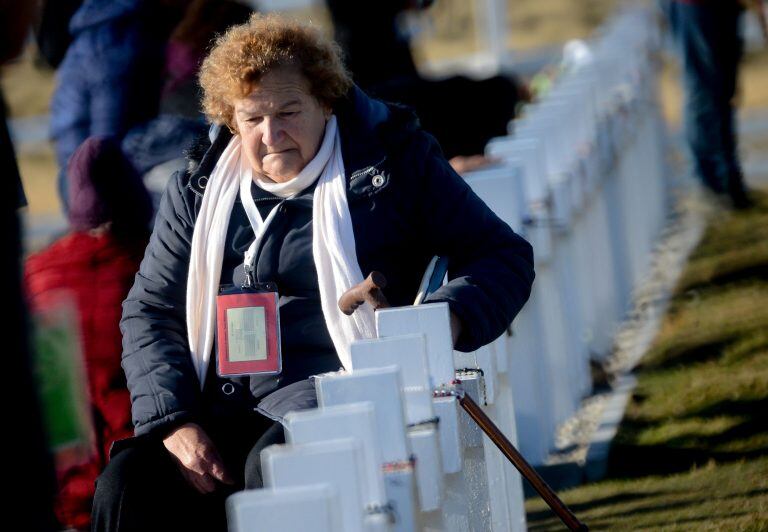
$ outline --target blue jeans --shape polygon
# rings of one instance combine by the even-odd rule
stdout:
[[[685,95],[684,126],[687,142],[692,153],[695,172],[704,185],[716,193],[729,195],[733,197],[743,193],[743,178],[738,158],[735,127],[735,110],[732,101],[736,92],[738,69],[743,50],[740,28],[742,10],[736,0],[712,0],[699,3],[689,3],[673,0],[665,0],[662,6],[667,16],[675,45],[681,57]]]

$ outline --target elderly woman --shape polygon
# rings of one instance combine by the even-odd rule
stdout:
[[[163,197],[150,244],[124,308],[121,326],[124,337],[123,363],[131,395],[136,437],[113,446],[113,459],[98,481],[94,515],[95,530],[154,529],[165,525],[179,530],[187,522],[194,530],[224,528],[224,497],[237,488],[260,486],[259,451],[267,445],[283,440],[279,419],[287,410],[314,406],[310,376],[348,366],[350,342],[373,335],[373,310],[365,304],[351,318],[338,311],[338,297],[375,269],[390,281],[385,293],[392,305],[411,305],[431,256],[440,255],[450,259],[449,282],[430,296],[426,302],[447,302],[451,311],[457,350],[471,351],[493,340],[508,327],[528,296],[533,278],[531,247],[488,209],[448,164],[432,136],[422,130],[412,112],[369,98],[352,83],[340,60],[337,47],[311,28],[273,16],[254,15],[248,23],[231,29],[219,39],[203,65],[200,77],[208,119],[222,126],[196,169],[173,177]],[[282,358],[280,373],[228,376],[217,362],[221,339],[216,334],[216,295],[229,288],[268,282],[277,286]],[[463,120],[459,101],[455,120]]]

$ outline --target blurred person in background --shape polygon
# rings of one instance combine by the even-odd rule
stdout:
[[[88,530],[96,478],[106,464],[110,446],[114,440],[132,436],[130,400],[121,365],[121,336],[119,328],[121,305],[132,284],[148,241],[152,212],[150,199],[138,175],[123,155],[116,139],[92,137],[86,140],[71,157],[67,170],[69,201],[69,232],[42,251],[30,255],[25,264],[24,285],[32,312],[45,310],[46,306],[56,302],[63,291],[75,299],[89,394],[96,448],[90,461],[57,472],[59,483],[55,506],[57,518],[63,526],[80,530]]]
[[[528,98],[528,91],[524,84],[515,76],[499,75],[477,81],[460,75],[438,80],[427,80],[420,75],[413,59],[408,38],[398,27],[399,17],[408,11],[426,9],[432,6],[434,0],[406,0],[363,2],[356,0],[325,0],[333,21],[336,41],[342,46],[346,63],[356,83],[374,97],[411,106],[419,117],[422,126],[437,138],[444,153],[459,173],[491,163],[482,156],[486,143],[492,138],[506,135],[508,123],[514,118],[518,103]],[[457,113],[461,113],[461,120],[456,120]]]
[[[692,156],[696,176],[711,193],[728,201],[731,206],[738,209],[751,207],[752,203],[746,189],[739,159],[736,134],[736,112],[734,101],[737,92],[739,64],[743,54],[743,42],[741,32],[743,5],[739,0],[662,0],[661,7],[666,16],[674,43],[682,62],[685,94],[684,123],[685,134]],[[749,4],[758,10],[764,33],[768,37],[762,0],[749,0]]]
[[[59,195],[65,213],[68,207],[67,180],[64,170],[72,153],[89,136],[123,136],[128,129],[157,115],[161,88],[164,52],[169,33],[181,17],[189,0],[85,0],[69,22],[69,29],[72,37],[58,71],[56,88],[51,101],[51,135],[54,142],[60,170],[58,184]]]
[[[3,322],[4,370],[9,377],[3,386],[4,412],[4,454],[3,472],[7,479],[12,479],[12,487],[4,497],[4,506],[12,511],[4,517],[7,524],[17,521],[17,528],[38,532],[48,532],[56,529],[56,522],[52,509],[55,480],[52,457],[49,452],[33,370],[28,313],[21,288],[21,261],[23,250],[19,210],[27,204],[17,163],[6,120],[7,112],[3,95],[0,89],[0,170],[5,189],[0,196],[0,242],[3,252],[0,256],[0,292],[6,305]],[[15,0],[0,0],[0,69],[20,55],[37,8],[35,2],[19,2]]]
[[[185,156],[207,140],[208,125],[200,105],[202,95],[197,78],[200,66],[216,35],[222,33],[229,27],[247,21],[253,10],[242,2],[230,0],[193,0],[172,32],[165,51],[165,64],[163,74],[163,86],[159,103],[159,114],[149,121],[136,126],[126,134],[122,144],[123,150],[144,179],[157,207],[169,176],[186,166],[187,160]]]
[[[254,9],[240,1],[228,0],[192,0],[183,17],[171,34],[166,51],[165,76],[161,102],[161,112],[193,118],[206,121],[201,106],[202,92],[198,80],[199,68],[218,35],[223,33],[231,26],[247,22]]]

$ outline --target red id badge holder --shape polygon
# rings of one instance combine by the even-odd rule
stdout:
[[[234,287],[221,287],[216,299],[218,352],[217,369],[219,376],[238,376],[258,374],[273,374],[281,372],[282,366],[277,286],[273,283],[256,283],[252,286]]]

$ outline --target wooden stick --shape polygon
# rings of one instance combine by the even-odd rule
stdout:
[[[533,467],[529,464],[473,399],[462,391],[456,394],[460,404],[468,414],[478,425],[507,458],[529,482],[555,513],[571,531],[588,531],[587,525],[581,522],[560,499]]]

